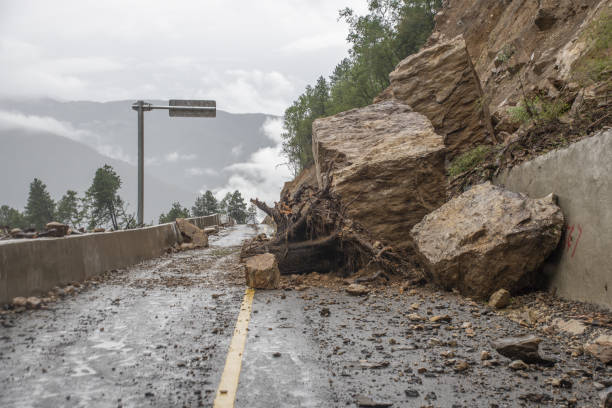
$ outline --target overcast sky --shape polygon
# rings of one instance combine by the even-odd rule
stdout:
[[[27,1],[0,0],[0,97],[50,97],[62,100],[101,100],[191,98],[216,99],[220,109],[232,112],[259,112],[279,115],[319,74],[329,75],[336,63],[347,54],[347,24],[338,20],[338,10],[348,6],[360,13],[366,12],[367,0],[206,0],[144,1],[128,0],[53,0]]]

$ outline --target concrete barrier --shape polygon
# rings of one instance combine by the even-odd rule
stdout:
[[[608,130],[582,140],[564,149],[556,150],[515,167],[501,175],[495,182],[513,191],[526,193],[531,197],[541,197],[554,192],[558,197],[558,202],[566,218],[566,229],[560,246],[545,265],[544,270],[550,278],[550,286],[560,296],[571,299],[589,302],[612,308],[612,130]]]
[[[0,244],[0,304],[9,303],[15,296],[38,296],[44,294],[54,287],[82,281],[108,270],[124,268],[142,261],[160,256],[170,247],[183,241],[175,222],[151,227],[131,230],[92,234],[69,236],[61,238],[46,238],[5,242]],[[200,217],[189,220],[199,225],[212,226],[211,222],[219,219],[216,215],[208,217]]]
[[[215,214],[208,216],[188,218],[188,221],[202,229],[216,225],[222,225],[221,218],[219,214]]]

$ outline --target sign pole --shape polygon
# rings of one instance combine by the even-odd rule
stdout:
[[[216,101],[208,100],[169,100],[169,106],[159,106],[139,100],[132,105],[132,109],[138,112],[138,202],[137,215],[138,227],[144,226],[144,130],[144,112],[158,109],[165,110],[169,110],[169,117],[216,117]]]
[[[144,225],[143,219],[144,211],[143,205],[144,201],[144,112],[143,108],[144,102],[141,100],[137,102],[138,122],[138,207],[137,211],[138,225],[139,227]]]

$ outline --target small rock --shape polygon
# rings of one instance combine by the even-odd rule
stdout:
[[[508,306],[510,302],[511,298],[510,292],[505,289],[499,289],[498,291],[494,292],[491,296],[489,300],[489,306],[498,309],[504,308]]]
[[[487,351],[482,351],[480,357],[481,361],[485,361],[493,359],[492,358],[491,354]]]
[[[449,323],[452,320],[450,316],[448,315],[435,315],[437,316],[433,316],[429,319],[431,323],[432,322],[440,322],[440,321]]]
[[[26,307],[32,309],[36,309],[40,308],[41,304],[42,303],[40,299],[36,297],[28,297],[26,300]]]
[[[346,291],[349,295],[356,296],[362,296],[367,294],[371,291],[368,288],[363,285],[352,283],[354,284],[350,284],[346,289]]]
[[[361,360],[359,361],[361,369],[362,368],[375,369],[384,368],[388,367],[391,364],[387,361],[375,362],[365,360]]]
[[[406,390],[405,391],[405,395],[408,397],[412,398],[416,398],[420,395],[418,391],[414,389],[408,389]]]
[[[590,354],[598,359],[605,364],[612,362],[612,335],[601,335],[592,343],[585,345],[584,349]]]
[[[561,331],[568,333],[575,336],[577,335],[581,335],[586,331],[586,326],[581,322],[577,320],[573,319],[566,321],[562,319],[555,319],[552,324],[557,327]]]
[[[468,368],[469,370],[469,364],[465,361],[461,360],[457,362],[454,367],[455,372],[462,372],[467,370]]]
[[[412,313],[408,315],[407,318],[412,321],[422,321],[426,319],[424,317],[419,315],[415,313]]]
[[[281,357],[281,353],[279,352],[275,352],[271,355],[275,358]]]
[[[551,385],[554,387],[560,388],[571,389],[573,384],[572,383],[569,379],[565,378],[555,378],[551,381]]]
[[[12,301],[13,306],[18,307],[25,307],[27,304],[27,299],[24,297],[14,297]]]
[[[513,360],[521,360],[530,364],[539,364],[550,365],[552,361],[542,358],[539,353],[539,343],[543,340],[538,337],[533,335],[526,335],[528,336],[503,338],[494,342],[493,345],[497,352],[504,356]]]
[[[393,404],[389,402],[381,402],[375,401],[370,398],[366,396],[361,395],[357,395],[357,405],[360,407],[371,407],[378,408],[387,407],[391,407]]]
[[[521,360],[514,360],[509,364],[509,368],[513,369],[514,370],[526,370],[529,368],[527,364]]]

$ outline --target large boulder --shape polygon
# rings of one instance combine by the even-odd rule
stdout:
[[[446,289],[457,288],[462,294],[485,299],[500,288],[516,291],[531,283],[538,268],[557,246],[563,230],[564,217],[552,194],[542,199],[531,199],[525,195],[508,191],[488,183],[476,186],[445,204],[425,217],[411,231],[420,256],[432,280]]]
[[[275,255],[268,253],[257,255],[246,259],[246,283],[248,287],[259,289],[276,289],[279,287],[280,279],[280,274],[277,261]]]
[[[410,246],[410,228],[426,214],[444,203],[446,178],[444,167],[445,150],[442,136],[438,135],[428,119],[399,101],[391,100],[316,120],[313,125],[313,148],[318,186],[322,189],[331,182],[331,192],[336,194],[346,208],[345,215],[358,222],[377,238],[387,241],[400,251]]]
[[[416,111],[425,115],[432,123],[436,131],[444,137],[450,159],[480,144],[489,144],[493,142],[493,130],[487,105],[484,100],[480,82],[469,57],[463,37],[458,36],[451,40],[441,42],[412,55],[401,61],[390,75],[391,87],[393,97],[409,105]]]
[[[196,247],[208,247],[208,236],[205,231],[199,228],[185,219],[181,218],[177,218],[176,223],[182,235],[188,243],[192,243]]]

